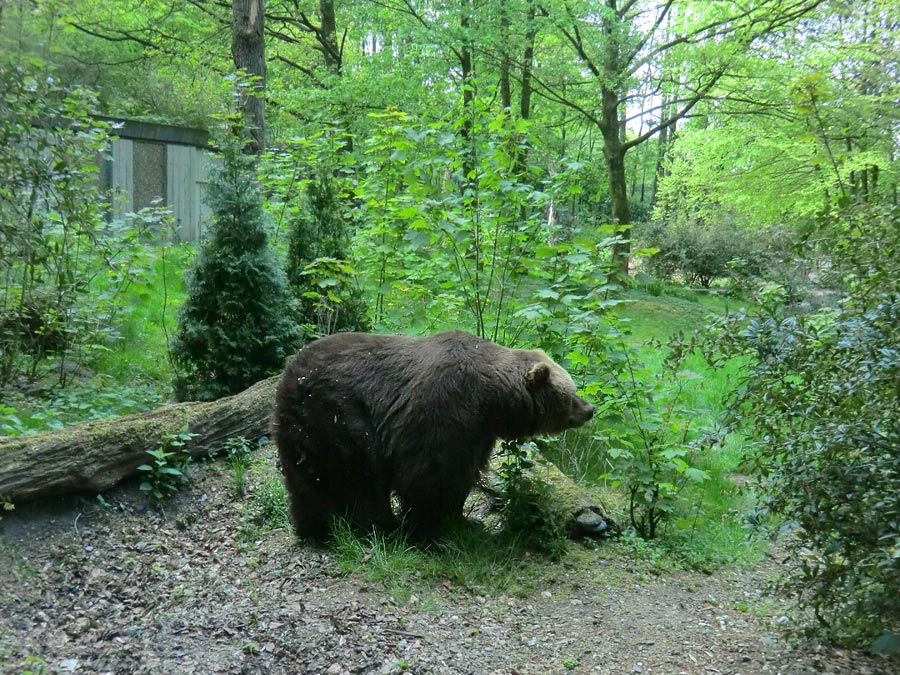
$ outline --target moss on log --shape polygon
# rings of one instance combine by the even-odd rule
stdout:
[[[589,488],[577,482],[562,472],[556,465],[542,457],[536,457],[533,466],[527,470],[526,477],[543,483],[549,487],[553,509],[561,520],[561,525],[572,539],[586,538],[595,538],[615,536],[621,532],[619,525],[614,521],[598,496]],[[503,468],[504,457],[496,452],[491,460],[489,468],[478,486],[479,490],[493,503],[500,497],[503,481],[498,477]],[[493,504],[489,504],[487,508],[492,508]]]

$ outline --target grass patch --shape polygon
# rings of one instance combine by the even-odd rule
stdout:
[[[280,529],[292,531],[289,515],[288,495],[280,473],[274,464],[275,445],[265,443],[255,446],[242,437],[236,437],[226,441],[224,454],[227,460],[227,470],[230,475],[234,496],[236,500],[245,502],[245,513],[253,527],[268,531]]]
[[[358,536],[345,521],[337,520],[332,528],[331,537],[331,545],[340,569],[347,573],[360,573],[368,580],[374,582],[387,582],[404,586],[413,578],[420,577],[429,565],[429,557],[426,552],[411,545],[402,534],[374,532],[364,537]]]
[[[251,516],[254,523],[264,528],[272,530],[277,529],[291,529],[290,521],[288,513],[288,495],[280,476],[276,474],[270,474],[263,477],[254,490],[249,500]]]
[[[449,533],[441,545],[431,549],[425,549],[412,545],[402,532],[358,534],[342,521],[338,521],[332,531],[332,546],[338,566],[343,572],[359,574],[369,581],[384,584],[395,597],[404,597],[429,585],[448,584],[482,595],[507,594],[521,596],[529,595],[547,582],[548,576],[555,573],[555,560],[535,553],[523,546],[517,538],[501,533],[491,532],[474,523],[464,523]]]
[[[680,296],[666,295],[655,296],[639,290],[633,290],[629,292],[624,303],[618,313],[621,319],[625,319],[630,330],[633,343],[638,344],[653,340],[664,341],[679,331],[689,333],[705,325],[709,316],[719,316],[736,310],[747,305],[746,301],[712,293],[698,293],[682,287]]]
[[[744,456],[743,438],[731,434],[720,444],[698,457],[697,465],[708,473],[711,478],[702,484],[690,486],[683,495],[683,505],[681,512],[664,533],[668,544],[688,567],[704,569],[729,564],[745,565],[755,563],[761,559],[767,546],[765,541],[752,535],[747,525],[746,514],[752,509],[755,497],[745,487],[745,482],[739,472]]]

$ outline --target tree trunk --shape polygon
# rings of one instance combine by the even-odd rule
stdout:
[[[178,433],[185,428],[196,436],[187,449],[194,458],[218,452],[228,438],[241,436],[254,440],[267,433],[279,376],[263,381],[236,395],[208,403],[193,402],[167,405],[146,413],[104,420],[87,421],[67,428],[31,436],[0,438],[0,501],[21,502],[47,495],[83,491],[100,492],[135,474],[138,466],[148,462],[147,451],[162,447],[167,435]]]
[[[666,158],[670,144],[670,126],[663,126],[660,130],[658,138],[658,151],[652,186],[650,201],[650,209],[652,210],[656,205],[658,198],[658,191],[661,180],[669,174],[666,165]],[[661,119],[665,119],[668,114],[668,102],[667,95],[663,95],[661,106]],[[674,128],[671,133],[673,141],[674,139]]]
[[[614,91],[604,88],[602,95],[603,112],[601,130],[604,140],[603,150],[607,167],[609,194],[611,205],[611,219],[617,233],[625,240],[612,245],[612,258],[616,271],[623,276],[627,276],[629,269],[630,243],[630,207],[628,198],[625,162],[625,149],[620,137],[618,110],[618,96]]]
[[[522,119],[530,119],[531,106],[531,102],[533,90],[532,82],[533,76],[533,63],[537,30],[535,22],[535,9],[533,4],[530,3],[527,17],[528,25],[526,37],[526,43],[522,60],[522,77],[520,97],[520,115]]]
[[[232,10],[233,18],[231,51],[235,67],[251,78],[250,88],[244,87],[241,92],[241,108],[251,141],[247,151],[257,155],[265,151],[265,105],[266,71],[264,28],[264,0],[232,0]]]
[[[502,45],[501,49],[499,86],[500,90],[501,106],[505,112],[509,112],[512,105],[512,98],[510,74],[511,68],[511,58],[509,50],[510,36],[510,21],[507,3],[501,3],[500,32]]]
[[[526,41],[522,58],[521,86],[519,112],[521,119],[526,120],[530,119],[531,107],[534,51],[537,32],[535,21],[536,10],[532,1],[528,2]],[[527,169],[527,153],[523,147],[518,147],[515,152],[514,168],[513,173],[517,176],[524,176]],[[520,209],[520,219],[524,221],[527,215],[524,206]]]
[[[321,0],[319,4],[320,34],[319,38],[326,68],[332,75],[340,76],[342,69],[342,51],[337,40],[336,14],[333,0]]]
[[[627,192],[627,184],[625,170],[625,153],[620,144],[614,144],[619,147],[612,147],[607,142],[604,146],[604,154],[607,162],[608,180],[611,204],[612,222],[623,241],[614,243],[612,247],[612,258],[615,269],[621,276],[627,276],[629,272],[631,227],[630,226],[630,207]]]
[[[627,276],[629,271],[630,243],[630,208],[628,198],[625,165],[625,155],[627,148],[624,141],[620,108],[622,104],[619,93],[622,65],[620,61],[620,49],[616,21],[612,17],[619,17],[615,0],[606,0],[611,13],[603,18],[603,29],[606,37],[603,66],[604,82],[601,87],[601,113],[599,125],[604,141],[604,155],[607,166],[612,223],[624,241],[614,244],[612,248],[612,258],[616,271],[623,276]]]
[[[474,129],[474,116],[475,88],[471,46],[470,23],[470,13],[471,9],[468,0],[462,0],[460,24],[462,39],[459,55],[462,80],[462,88],[463,118],[460,128],[460,135],[464,145],[462,166],[464,183],[468,186],[475,181],[474,171],[475,165],[472,136]]]

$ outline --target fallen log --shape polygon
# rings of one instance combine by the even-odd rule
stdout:
[[[164,446],[167,436],[186,430],[194,435],[186,450],[194,459],[218,453],[227,439],[241,436],[254,440],[268,433],[269,418],[274,408],[275,393],[280,375],[260,382],[241,393],[212,402],[194,402],[169,404],[145,413],[101,420],[86,421],[66,428],[28,436],[0,437],[0,502],[23,503],[40,497],[77,492],[101,492],[136,474],[137,467],[148,462],[147,451]],[[571,536],[596,536],[607,533],[614,525],[598,501],[548,461],[535,464],[534,474],[551,485],[562,507]],[[496,457],[480,488],[489,495],[496,490],[490,486],[500,458]]]
[[[278,377],[271,377],[238,394],[212,402],[194,402],[169,404],[145,413],[108,419],[87,421],[66,428],[29,436],[0,437],[0,500],[17,504],[39,497],[81,491],[100,492],[137,473],[137,467],[148,462],[147,451],[161,447],[169,435],[185,430],[195,435],[186,450],[195,458],[218,452],[228,438],[242,436],[253,440],[267,433]]]
[[[587,487],[577,482],[562,472],[556,465],[542,457],[536,456],[532,466],[526,472],[526,476],[550,487],[552,498],[552,505],[569,537],[573,539],[610,537],[621,533],[621,528],[613,519],[598,497]],[[501,497],[503,481],[499,477],[504,468],[505,458],[499,453],[495,453],[491,460],[490,466],[477,487],[478,491],[486,497],[487,503],[481,506],[481,518],[489,519],[484,512],[494,510],[495,502]]]

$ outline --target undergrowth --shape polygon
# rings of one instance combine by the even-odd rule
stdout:
[[[0,407],[0,435],[14,436],[61,428],[88,419],[99,419],[141,412],[155,408],[168,399],[171,387],[171,370],[168,359],[167,338],[176,325],[175,308],[180,305],[185,292],[181,274],[195,251],[190,244],[154,246],[148,255],[150,268],[144,277],[145,284],[132,284],[118,301],[125,309],[119,313],[118,335],[113,348],[102,350],[91,363],[91,369],[79,368],[64,388],[40,381],[18,388],[11,386],[3,391]],[[92,290],[98,293],[106,292],[107,279],[101,275],[94,280]]]
[[[53,389],[40,396],[29,396],[19,392],[4,393],[4,399],[0,407],[0,435],[15,436],[61,428],[85,420],[106,418],[145,411],[161,405],[165,400],[165,395],[157,384],[146,382],[122,383],[104,375],[98,375],[88,381],[72,383],[64,389]]]
[[[169,396],[171,377],[167,354],[167,334],[175,326],[175,310],[185,294],[181,273],[193,254],[193,246],[160,247],[153,259],[149,287],[137,289],[126,301],[133,307],[122,316],[121,339],[115,349],[96,359],[97,375],[36,397],[18,393],[5,394],[0,413],[0,435],[15,435],[62,427],[81,420],[138,412],[158,406]],[[743,515],[751,506],[751,498],[741,490],[744,446],[741,437],[731,434],[693,456],[691,464],[708,475],[708,481],[686,485],[679,496],[677,513],[662,526],[662,539],[651,546],[661,552],[658,557],[688,567],[705,569],[731,563],[746,564],[758,559],[763,545],[747,541]],[[508,560],[520,561],[529,548],[560,556],[559,538],[527,527],[530,517],[527,503],[511,509],[512,518],[520,517],[519,542],[507,535],[480,542],[469,535],[458,536],[452,545],[441,552],[441,563],[434,568],[434,553],[415,552],[415,556],[425,555],[435,576],[453,577],[465,584],[491,585],[506,577],[501,586],[520,586],[521,574],[512,574]],[[662,368],[665,354],[659,342],[678,331],[689,332],[702,325],[707,314],[720,314],[737,301],[713,296],[677,297],[668,293],[658,296],[635,290],[620,310],[628,341],[651,373]],[[602,491],[605,503],[619,524],[628,521],[622,495],[601,478],[611,470],[607,450],[586,428],[567,432],[550,445],[547,454],[565,473]],[[720,370],[709,369],[699,357],[689,356],[681,375],[681,407],[694,418],[694,423],[715,429],[724,399],[744,365],[737,361]],[[279,477],[272,475],[251,480],[248,475],[253,470],[242,453],[228,453],[236,499],[246,493],[254,529],[290,528],[287,516],[287,498]],[[385,553],[405,546],[389,538],[358,543],[355,548]],[[420,559],[412,569],[421,576],[427,568]],[[524,486],[529,499],[535,496],[534,486]],[[482,543],[490,555],[477,552]]]
[[[96,370],[123,384],[139,379],[155,387],[167,395],[171,386],[172,372],[169,359],[168,344],[177,327],[177,310],[182,304],[186,293],[184,270],[190,266],[195,254],[195,245],[188,243],[159,245],[153,251],[147,285],[140,287],[133,287],[123,301],[129,308],[119,328],[121,338],[114,349],[104,353],[96,362]]]
[[[721,432],[721,419],[726,399],[745,367],[745,361],[737,358],[720,369],[711,368],[699,354],[686,354],[668,382],[651,401],[659,406],[674,395],[678,398],[662,408],[665,425],[674,429],[689,424],[694,431],[692,443],[675,445],[690,453],[686,458],[691,471],[699,472],[700,480],[684,480],[672,486],[669,510],[660,521],[658,537],[641,548],[627,547],[635,556],[645,550],[659,552],[645,557],[682,567],[708,569],[727,564],[751,564],[761,557],[765,542],[748,537],[745,514],[753,508],[754,498],[746,486],[745,445],[741,435]],[[632,291],[620,312],[625,338],[642,366],[632,370],[636,377],[658,377],[666,368],[671,348],[665,342],[675,336],[674,349],[683,349],[693,331],[704,326],[710,317],[720,315],[736,303],[734,299],[703,295],[691,299]],[[600,488],[613,517],[623,525],[629,522],[630,509],[627,493],[610,483],[619,460],[610,455],[610,441],[628,429],[618,430],[616,425],[631,423],[611,419],[580,429],[568,431],[547,445],[546,454],[560,469],[578,481]],[[593,427],[602,423],[601,434]],[[665,438],[654,438],[653,442],[665,442]]]

